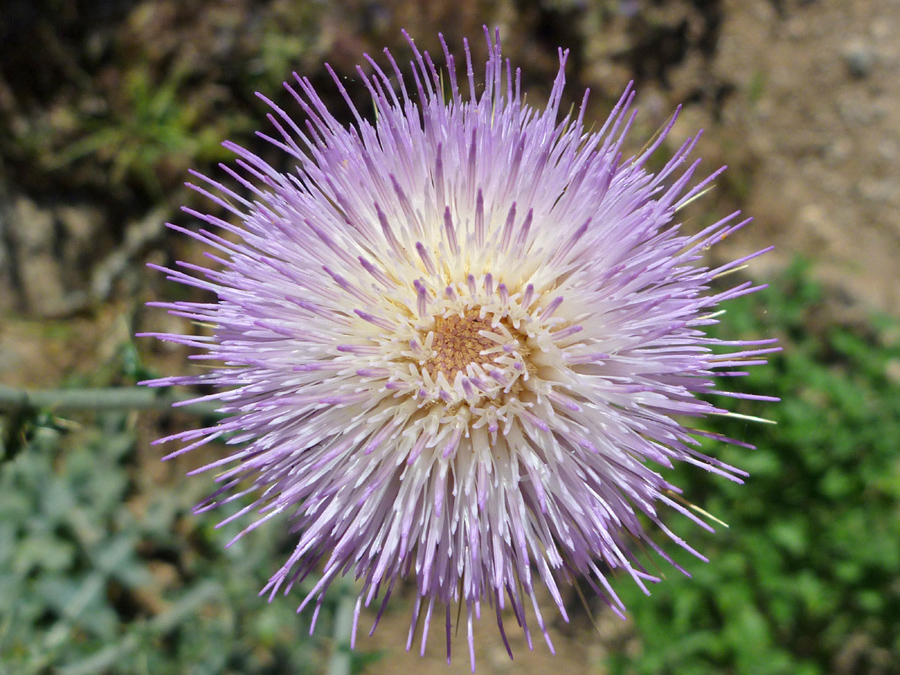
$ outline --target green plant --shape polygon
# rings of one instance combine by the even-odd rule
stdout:
[[[716,332],[730,340],[763,333],[780,337],[785,351],[771,359],[771,366],[742,379],[743,392],[780,395],[782,403],[765,406],[765,412],[778,426],[760,425],[734,418],[718,417],[714,431],[756,444],[756,451],[732,447],[719,450],[723,460],[751,472],[745,486],[734,485],[697,471],[678,471],[672,482],[684,487],[685,497],[731,525],[709,536],[681,517],[669,519],[675,532],[686,537],[712,561],[707,565],[678,550],[671,553],[691,573],[692,580],[672,573],[644,599],[625,582],[617,586],[633,614],[635,628],[643,644],[642,654],[633,661],[619,655],[609,661],[613,673],[700,675],[729,673],[811,675],[822,673],[895,673],[900,669],[900,641],[896,629],[900,616],[900,465],[896,441],[900,436],[900,388],[888,378],[889,364],[900,358],[900,348],[886,337],[897,323],[879,319],[866,331],[830,322],[823,290],[811,281],[803,264],[795,264],[776,288],[730,303],[727,319]],[[737,412],[759,414],[759,403],[738,405]],[[716,453],[715,443],[708,442],[705,449]]]
[[[52,134],[39,143],[42,163],[49,169],[68,168],[90,156],[108,168],[109,181],[114,187],[129,182],[140,186],[150,194],[160,198],[164,192],[163,186],[183,177],[191,166],[222,160],[232,155],[221,147],[222,139],[239,134],[249,127],[249,121],[239,114],[216,116],[216,93],[211,87],[192,89],[187,81],[188,74],[176,70],[159,83],[142,65],[124,72],[123,85],[98,113],[83,115],[70,131],[74,138],[67,142]]]
[[[135,451],[135,431],[124,413],[98,415],[97,422],[67,434],[48,424],[48,415],[34,417],[21,440],[27,445],[15,458],[0,464],[0,673],[125,674],[245,673],[294,674],[320,672],[329,651],[328,629],[342,590],[336,588],[323,607],[316,638],[309,636],[308,617],[295,614],[295,602],[282,598],[270,604],[256,595],[272,570],[272,560],[282,558],[289,544],[285,528],[264,528],[226,550],[225,545],[236,533],[235,526],[215,527],[216,517],[193,518],[189,510],[201,496],[178,482],[148,490]],[[357,669],[371,655],[359,654],[353,662]]]

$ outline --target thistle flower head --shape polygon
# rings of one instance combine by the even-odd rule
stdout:
[[[322,575],[300,606],[321,602],[328,584],[347,572],[361,580],[359,605],[387,601],[398,578],[412,579],[417,589],[409,649],[421,614],[423,650],[434,610],[445,612],[449,660],[451,607],[465,608],[473,669],[472,621],[486,604],[495,613],[507,649],[501,611],[510,607],[531,643],[526,604],[550,644],[534,591],[542,582],[565,617],[560,585],[582,574],[617,614],[625,610],[606,577],[621,569],[642,587],[654,580],[632,552],[636,541],[669,558],[643,527],[639,513],[685,548],[661,520],[660,507],[669,507],[709,528],[674,498],[677,491],[659,472],[685,461],[739,482],[742,472],[698,452],[696,437],[707,433],[685,425],[684,419],[726,413],[697,394],[715,394],[712,378],[717,370],[760,363],[768,341],[727,344],[704,335],[717,303],[756,290],[748,283],[713,293],[710,280],[747,260],[710,270],[702,261],[703,251],[746,224],[734,214],[689,237],[675,223],[677,211],[700,194],[714,177],[694,181],[697,164],[686,161],[697,139],[688,140],[655,175],[646,167],[672,123],[638,156],[624,159],[621,148],[632,120],[630,87],[599,131],[589,132],[582,113],[560,117],[566,51],[545,108],[524,104],[517,73],[501,56],[498,38],[487,33],[489,55],[481,85],[466,45],[464,78],[444,42],[445,71],[409,40],[413,56],[410,80],[386,51],[386,69],[367,57],[372,73],[358,72],[375,105],[374,123],[355,109],[338,76],[333,77],[357,120],[350,128],[338,123],[305,77],[285,86],[303,112],[299,121],[271,102],[274,133],[263,137],[290,157],[297,169],[285,174],[233,143],[237,166],[224,166],[235,188],[204,177],[195,187],[239,222],[189,210],[194,217],[231,235],[173,227],[221,252],[211,269],[185,264],[164,271],[176,281],[214,292],[218,302],[156,303],[213,328],[206,336],[156,335],[195,348],[222,365],[201,374],[152,381],[151,385],[212,385],[226,418],[211,428],[182,432],[179,454],[227,434],[237,450],[206,467],[220,469],[220,489],[197,509],[202,511],[251,492],[257,498],[238,514],[257,513],[245,532],[282,513],[291,519],[296,548],[264,590],[285,591],[316,568]]]

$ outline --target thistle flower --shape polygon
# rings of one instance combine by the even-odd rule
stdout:
[[[660,471],[684,461],[738,482],[745,473],[699,452],[697,436],[735,442],[684,424],[685,419],[728,413],[697,395],[716,394],[712,378],[718,371],[761,363],[771,340],[727,343],[704,335],[719,302],[757,290],[749,282],[715,293],[710,282],[755,256],[710,269],[701,263],[704,250],[747,224],[733,214],[690,237],[673,220],[718,174],[693,182],[698,162],[686,163],[697,138],[688,140],[656,175],[645,166],[671,127],[671,121],[641,155],[623,160],[621,148],[634,116],[630,86],[598,133],[587,131],[583,114],[559,118],[567,52],[560,51],[560,67],[545,109],[523,104],[519,73],[501,58],[499,38],[486,31],[489,55],[481,88],[466,44],[466,78],[457,80],[455,59],[441,39],[446,65],[444,72],[410,40],[414,91],[387,49],[387,71],[367,56],[373,74],[358,72],[374,103],[377,121],[371,123],[354,107],[338,75],[332,74],[357,123],[348,128],[336,121],[305,77],[285,85],[306,117],[303,125],[266,98],[275,134],[261,136],[291,157],[297,170],[283,174],[249,151],[229,142],[237,167],[222,166],[237,188],[201,176],[195,188],[241,223],[186,209],[190,215],[233,236],[169,226],[221,252],[215,270],[180,262],[168,278],[215,293],[219,302],[152,303],[213,328],[208,336],[154,335],[202,350],[193,357],[222,364],[201,374],[153,380],[150,386],[202,385],[220,390],[208,396],[229,416],[211,428],[187,431],[168,438],[187,444],[172,457],[224,436],[235,451],[203,468],[219,470],[220,489],[196,509],[201,512],[252,493],[256,499],[227,520],[255,512],[257,518],[239,536],[284,513],[291,521],[297,546],[262,593],[285,592],[317,568],[322,575],[300,605],[320,605],[329,583],[349,572],[362,582],[356,611],[379,599],[382,612],[398,579],[409,578],[417,589],[407,650],[422,616],[422,651],[435,610],[443,608],[449,661],[452,607],[465,608],[470,656],[474,670],[473,621],[485,605],[492,609],[508,651],[501,611],[509,606],[532,646],[525,604],[553,650],[535,595],[536,584],[544,584],[565,619],[561,584],[582,576],[617,614],[625,610],[606,576],[621,569],[643,588],[655,579],[633,554],[633,543],[644,544],[672,562],[643,527],[639,513],[681,546],[702,558],[663,524],[659,508],[667,506],[711,530],[682,503]]]

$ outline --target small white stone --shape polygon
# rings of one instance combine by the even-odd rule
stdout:
[[[868,76],[873,68],[875,59],[873,53],[866,44],[860,41],[855,41],[846,45],[842,54],[844,62],[849,72],[853,77],[862,79]]]

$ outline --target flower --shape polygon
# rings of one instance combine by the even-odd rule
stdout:
[[[465,606],[470,656],[474,670],[472,623],[485,602],[493,610],[508,651],[501,611],[509,606],[531,642],[525,604],[532,604],[538,626],[550,644],[534,591],[543,582],[565,618],[560,584],[582,574],[616,613],[625,611],[606,575],[622,569],[640,586],[658,580],[641,567],[629,542],[643,543],[670,560],[644,529],[639,513],[697,556],[661,522],[659,507],[668,507],[712,529],[685,507],[659,470],[685,461],[739,482],[744,472],[698,452],[696,436],[728,440],[684,424],[684,419],[728,412],[697,396],[718,393],[711,379],[718,370],[760,363],[772,340],[725,343],[704,334],[719,302],[757,290],[748,282],[714,293],[711,280],[745,263],[754,254],[712,270],[701,263],[704,250],[747,224],[735,213],[689,237],[674,222],[678,210],[704,192],[718,172],[691,185],[698,163],[685,163],[697,140],[689,139],[656,175],[645,167],[673,123],[635,158],[622,159],[621,145],[634,118],[630,86],[599,133],[586,131],[583,113],[558,119],[567,53],[560,50],[560,67],[545,109],[530,108],[521,99],[519,73],[501,58],[499,37],[486,30],[489,52],[482,90],[466,44],[466,78],[457,81],[455,59],[441,39],[447,67],[444,73],[411,40],[414,93],[387,49],[388,72],[367,56],[373,75],[358,71],[375,104],[376,122],[369,122],[353,105],[339,77],[332,73],[357,122],[348,129],[335,119],[305,77],[285,85],[306,116],[304,126],[269,100],[274,135],[262,137],[291,157],[297,171],[282,174],[257,155],[229,142],[237,167],[224,167],[237,188],[206,178],[195,189],[238,218],[240,224],[188,209],[194,217],[233,236],[170,226],[222,253],[213,269],[185,263],[165,271],[170,279],[213,292],[219,301],[158,303],[170,312],[212,326],[208,336],[156,335],[203,351],[194,357],[222,363],[202,374],[164,378],[149,385],[209,385],[227,417],[211,428],[186,431],[171,437],[187,444],[175,456],[226,435],[236,451],[204,468],[229,467],[216,478],[222,484],[198,512],[252,493],[256,498],[234,517],[257,512],[246,532],[285,512],[291,520],[297,546],[263,591],[275,595],[320,567],[321,577],[299,607],[321,602],[329,583],[347,572],[361,580],[360,607],[380,598],[382,611],[398,578],[413,578],[417,590],[408,649],[423,613],[422,650],[436,605],[444,608],[449,660],[452,605]]]

